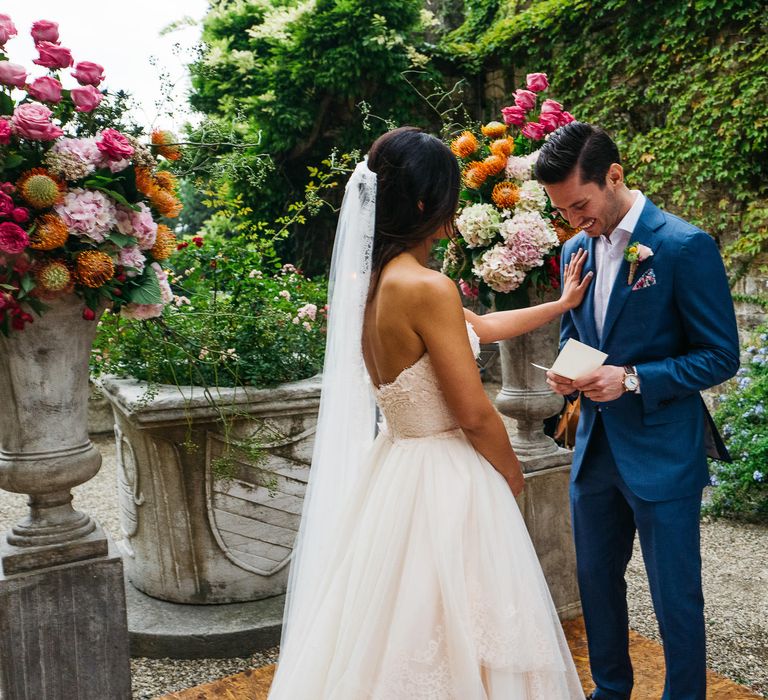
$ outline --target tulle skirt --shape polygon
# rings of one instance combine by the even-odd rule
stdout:
[[[349,538],[339,546],[332,559],[329,578],[318,584],[317,603],[302,637],[283,649],[269,700],[566,700],[584,697],[548,588],[517,504],[505,481],[459,431],[438,436],[394,441],[383,433],[376,438],[363,479],[347,511]]]

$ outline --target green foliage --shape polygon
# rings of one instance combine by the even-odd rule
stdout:
[[[129,376],[152,383],[214,387],[249,385],[265,387],[312,376],[321,369],[325,340],[325,282],[309,280],[291,266],[265,266],[263,255],[242,237],[226,240],[210,236],[204,242],[200,239],[174,256],[170,280],[176,296],[161,319],[127,323],[116,315],[106,315],[100,324],[92,356],[92,372]]]
[[[278,170],[257,191],[236,173],[227,178],[233,195],[241,195],[257,219],[272,220],[307,182],[307,170],[336,148],[346,152],[366,148],[388,123],[425,122],[419,115],[420,99],[401,75],[410,68],[426,69],[427,57],[420,51],[426,31],[421,14],[423,3],[413,0],[301,0],[215,2],[204,23],[205,54],[192,67],[193,90],[192,105],[214,120],[233,121],[242,139],[260,142],[260,148],[273,156]],[[333,224],[331,216],[314,221],[311,237],[299,221],[294,227],[300,232],[293,241],[282,245],[281,252],[290,259],[302,258],[316,271],[324,270]],[[374,133],[364,130],[361,103],[382,119]]]
[[[734,462],[729,464],[714,462],[711,480],[713,486],[711,500],[706,506],[706,511],[713,515],[768,522],[768,409],[768,326],[757,330],[754,341],[745,351],[750,361],[739,371],[732,390],[725,394],[715,416]]]
[[[757,0],[678,0],[650,5],[632,0],[610,0],[598,3],[581,0],[544,0],[529,3],[520,11],[518,2],[483,0],[468,3],[466,24],[444,38],[436,52],[451,62],[458,73],[480,75],[489,70],[503,69],[511,83],[515,72],[547,71],[557,93],[556,98],[571,105],[575,117],[604,126],[618,141],[631,184],[642,187],[654,200],[730,244],[724,252],[735,263],[763,250],[768,234],[768,71],[768,35],[764,3]],[[480,15],[493,21],[477,21]]]

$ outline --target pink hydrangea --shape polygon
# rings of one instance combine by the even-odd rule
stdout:
[[[146,261],[145,255],[138,246],[128,246],[120,250],[118,254],[118,263],[126,268],[125,273],[127,277],[134,277],[142,273],[144,269]]]
[[[297,309],[297,315],[300,319],[304,318],[308,318],[312,321],[316,321],[317,307],[315,304],[309,303]]]
[[[20,253],[29,245],[30,241],[28,234],[19,226],[15,223],[8,221],[0,224],[0,252],[13,255]]]
[[[64,156],[70,160],[74,160],[82,164],[87,171],[85,174],[90,174],[99,164],[101,160],[101,153],[97,147],[96,142],[94,138],[64,138],[56,142],[51,148],[50,153]]]
[[[174,296],[169,283],[167,274],[157,262],[152,262],[151,267],[155,273],[159,282],[161,293],[161,297],[163,304],[167,304],[172,301]]]
[[[476,259],[473,265],[473,272],[495,291],[501,293],[508,293],[518,288],[525,279],[526,272],[517,267],[517,261],[511,249],[502,243],[487,250],[483,255]]]
[[[130,303],[121,308],[121,316],[128,319],[135,320],[144,320],[161,316],[163,312],[164,304],[138,304]]]
[[[121,205],[117,205],[116,221],[119,232],[137,239],[139,248],[143,250],[151,249],[154,245],[156,240],[158,226],[152,217],[151,211],[143,201],[138,204],[139,210],[138,212]]]
[[[537,212],[518,212],[510,219],[504,221],[500,228],[501,234],[515,259],[516,266],[522,270],[527,271],[543,264],[544,255],[550,252],[559,242],[556,232],[550,223],[548,222]]]
[[[86,236],[97,242],[102,242],[111,229],[116,225],[117,210],[111,199],[99,191],[75,188],[68,191],[63,201],[54,207],[57,214],[62,218],[69,228],[72,234]]]

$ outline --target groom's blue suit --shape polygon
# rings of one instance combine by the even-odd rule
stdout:
[[[571,495],[579,579],[597,699],[630,699],[632,672],[628,653],[625,573],[636,529],[639,535],[656,614],[664,644],[667,673],[664,700],[705,700],[705,639],[700,567],[699,516],[702,488],[708,483],[707,450],[725,451],[698,392],[732,377],[738,368],[739,348],[734,312],[724,267],[713,239],[689,223],[663,212],[647,200],[631,238],[653,250],[653,255],[639,264],[632,284],[628,283],[629,262],[623,261],[609,299],[601,337],[596,333],[593,283],[582,305],[564,315],[561,330],[561,345],[571,337],[606,352],[608,365],[636,365],[641,393],[625,393],[614,401],[598,404],[583,396],[572,471]],[[563,260],[582,247],[590,253],[584,272],[595,269],[595,241],[581,232],[564,245]]]

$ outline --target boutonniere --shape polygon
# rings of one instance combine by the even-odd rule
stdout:
[[[627,284],[632,285],[637,270],[638,264],[642,262],[653,255],[653,251],[648,247],[637,242],[632,242],[625,248],[624,255],[624,259],[630,263]]]

